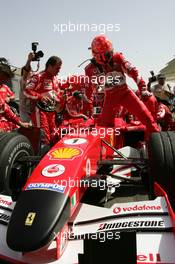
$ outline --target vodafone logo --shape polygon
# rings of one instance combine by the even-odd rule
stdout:
[[[119,214],[122,210],[123,209],[119,207],[116,207],[116,209],[115,207],[113,211],[115,214]]]
[[[124,213],[129,212],[144,211],[159,211],[161,210],[161,206],[157,205],[158,206],[154,205],[153,206],[144,204],[145,205],[136,205],[128,207],[116,207],[113,209],[113,213],[116,214],[118,214],[122,212]]]
[[[5,200],[0,197],[0,205],[7,205],[7,206],[12,204],[12,202]]]
[[[65,167],[63,165],[59,164],[53,164],[51,165],[50,165],[46,167],[42,170],[42,175],[46,177],[54,177],[59,176],[63,174],[65,170]]]

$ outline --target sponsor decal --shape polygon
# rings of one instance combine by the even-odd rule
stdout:
[[[55,159],[74,159],[74,158],[79,156],[83,153],[82,152],[79,148],[73,148],[65,147],[67,148],[62,147],[64,148],[59,148],[48,153],[48,154],[50,158],[50,159],[54,160]]]
[[[117,207],[116,206],[113,210],[113,213],[117,214],[121,213],[122,209],[123,208]]]
[[[25,221],[25,225],[28,226],[32,226],[33,223],[36,215],[37,214],[33,212],[29,212]]]
[[[8,163],[11,163],[14,157],[15,154],[16,156],[16,152],[20,149],[22,148],[29,149],[31,148],[31,145],[29,143],[21,142],[22,143],[17,144],[13,150],[10,154],[8,158]]]
[[[116,214],[122,213],[122,212],[126,213],[129,212],[144,211],[160,211],[162,209],[161,206],[157,205],[149,205],[143,204],[145,205],[137,205],[126,207],[116,207],[113,209],[113,213]]]
[[[64,193],[65,189],[65,186],[59,185],[60,184],[44,183],[31,183],[27,186],[26,190],[38,189],[42,189],[56,191],[62,193]]]
[[[12,202],[4,199],[0,197],[0,205],[7,206],[13,205],[12,204]]]
[[[7,222],[9,222],[10,218],[10,215],[4,214],[5,213],[0,213],[0,221]]]
[[[165,226],[164,221],[160,220],[148,221],[150,220],[145,221],[139,220],[141,221],[132,221],[122,222],[110,223],[106,223],[100,224],[98,231],[105,230],[121,229],[124,228],[138,228],[143,227],[141,228],[159,227],[163,227]]]
[[[51,164],[53,165],[49,165],[42,170],[42,175],[46,177],[54,177],[59,176],[63,174],[65,170],[65,167],[63,165],[57,164]]]
[[[84,138],[70,138],[72,139],[68,139],[64,140],[64,144],[69,145],[79,145],[87,143],[87,140]]]
[[[60,237],[61,235],[60,249],[60,254],[61,256],[66,246],[67,242],[68,230],[68,226],[66,225],[64,229],[63,230],[62,232],[61,230]]]
[[[137,261],[141,262],[144,261],[142,262],[149,261],[155,263],[160,262],[161,264],[161,257],[159,253],[150,253],[147,255],[143,254],[142,256],[141,254],[137,255]]]
[[[76,205],[77,200],[77,196],[76,191],[71,198],[71,202],[72,208]]]
[[[90,159],[87,159],[86,164],[86,177],[90,177],[91,171],[91,164]]]

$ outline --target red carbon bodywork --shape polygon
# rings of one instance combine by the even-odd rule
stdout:
[[[77,137],[77,135],[68,135],[64,137],[56,144],[49,151],[40,162],[34,170],[26,184],[23,190],[27,189],[31,184],[44,183],[53,184],[65,187],[63,193],[69,196],[71,201],[71,217],[77,207],[84,192],[86,188],[85,185],[80,183],[80,179],[87,177],[92,177],[96,174],[97,170],[97,163],[100,158],[100,155],[104,156],[113,154],[109,148],[103,147],[101,151],[101,140],[100,136],[89,134]],[[110,134],[110,136],[106,135],[105,139],[110,143],[112,142],[113,138]],[[73,143],[74,139],[75,143]],[[71,142],[68,141],[72,141],[72,145]],[[78,141],[81,143],[77,143]],[[47,190],[47,186],[45,189]]]

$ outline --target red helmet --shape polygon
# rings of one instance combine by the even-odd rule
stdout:
[[[99,35],[94,38],[91,44],[91,47],[93,56],[97,63],[102,64],[104,64],[108,62],[111,58],[113,53],[113,47],[111,42],[107,37],[103,35]]]

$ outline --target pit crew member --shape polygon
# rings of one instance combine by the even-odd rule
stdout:
[[[19,117],[14,113],[13,112],[5,101],[4,99],[0,98],[0,128],[1,132],[9,132],[13,130],[13,129],[17,129],[19,126],[27,128],[31,127],[31,124],[26,122],[21,121]]]
[[[41,141],[43,145],[49,145],[54,142],[57,129],[56,130],[55,117],[55,111],[56,103],[60,103],[60,95],[59,82],[56,76],[60,70],[62,64],[62,60],[56,56],[51,56],[48,60],[44,71],[36,74],[28,80],[28,82],[24,90],[24,95],[31,100],[31,102],[35,104],[34,110],[31,114],[31,118],[34,125],[41,128],[43,131],[43,137]]]

